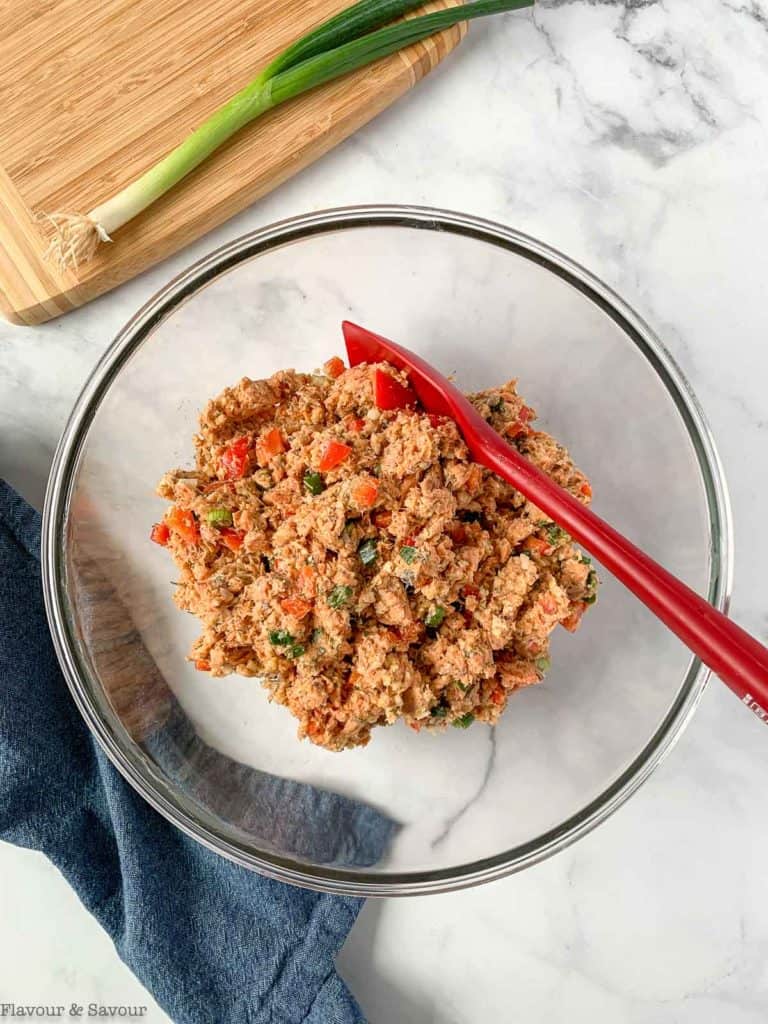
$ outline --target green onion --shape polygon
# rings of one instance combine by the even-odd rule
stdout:
[[[440,704],[433,707],[430,712],[432,717],[437,718],[445,718],[448,713],[448,708],[444,705]]]
[[[375,537],[370,537],[368,540],[363,542],[357,549],[357,556],[363,565],[373,565],[379,554],[378,545]]]
[[[303,484],[306,490],[313,495],[320,495],[325,489],[325,485],[322,477],[320,473],[313,471],[307,471],[303,478]]]
[[[505,406],[504,398],[499,397],[495,397],[489,401],[489,407],[491,411],[495,412],[499,412],[503,410]]]
[[[215,508],[209,510],[206,514],[206,519],[209,524],[214,525],[231,525],[233,521],[232,512],[226,508]]]
[[[468,729],[475,720],[474,713],[469,712],[458,718],[453,720],[452,725],[457,728]]]
[[[269,632],[269,639],[270,643],[276,646],[286,646],[291,645],[295,642],[295,638],[288,631],[282,630],[278,630]]]
[[[455,684],[461,691],[465,693],[472,687],[473,683],[465,684],[458,680],[452,680]]]
[[[322,628],[317,627],[312,630],[310,638],[311,643],[319,643],[324,636],[324,632]]]
[[[338,585],[329,592],[327,599],[327,603],[331,608],[338,609],[346,605],[352,594],[352,587],[345,585]]]
[[[587,595],[584,599],[584,601],[588,606],[596,603],[597,599],[598,577],[594,569],[590,569],[586,580]]]
[[[300,657],[305,653],[306,649],[304,645],[299,643],[294,643],[286,648],[286,654],[288,658],[295,659]]]
[[[426,626],[430,628],[438,628],[444,620],[446,615],[446,610],[443,606],[437,605],[430,610],[425,619]]]
[[[47,253],[62,266],[75,269],[92,258],[102,242],[111,241],[111,235],[166,193],[243,127],[276,106],[322,84],[356,70],[460,22],[530,6],[534,0],[476,0],[379,28],[381,24],[410,10],[418,4],[393,0],[363,0],[313,30],[283,51],[244,88],[210,116],[174,150],[121,191],[84,215],[60,213],[50,215],[57,232]]]
[[[561,543],[570,540],[570,535],[564,530],[556,524],[552,522],[548,522],[545,526],[545,530],[550,544],[556,546]]]
[[[416,559],[418,555],[418,552],[416,548],[412,546],[407,545],[400,548],[400,557],[408,564],[412,564]]]
[[[550,658],[545,656],[535,659],[535,665],[538,671],[542,674],[546,673],[551,667],[551,662]]]
[[[372,564],[376,561],[378,553],[377,546],[377,541],[373,538],[369,538],[361,543],[358,549],[358,555],[364,566],[368,566]]]

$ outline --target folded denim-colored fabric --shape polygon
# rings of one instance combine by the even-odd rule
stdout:
[[[334,958],[360,910],[361,900],[309,892],[270,880],[231,863],[192,840],[160,816],[122,779],[90,734],[72,700],[57,663],[44,612],[39,563],[40,517],[0,480],[0,839],[43,852],[58,868],[114,942],[117,952],[174,1022],[197,1024],[357,1024],[365,1018],[334,967]],[[144,744],[172,770],[173,755],[180,750],[203,766],[201,777],[226,770],[238,772],[240,791],[252,792],[256,815],[261,801],[267,806],[270,786],[295,787],[291,802],[302,817],[334,822],[330,834],[353,836],[343,849],[346,863],[372,863],[383,853],[396,825],[376,812],[337,795],[254,771],[206,747],[184,722],[169,720],[161,737],[148,737]]]

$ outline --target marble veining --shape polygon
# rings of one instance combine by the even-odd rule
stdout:
[[[65,319],[31,331],[0,325],[0,473],[40,506],[52,453],[74,399],[109,340],[143,302],[192,259],[247,230],[305,210],[365,202],[399,202],[445,206],[501,220],[556,246],[595,272],[629,301],[659,334],[690,380],[712,425],[731,488],[736,536],[735,616],[768,642],[764,581],[768,567],[765,381],[768,377],[768,309],[764,300],[768,245],[768,9],[766,0],[543,0],[532,11],[474,26],[457,53],[410,95],[327,157],[245,213],[165,264]],[[340,967],[372,1021],[383,1024],[763,1024],[768,1016],[768,947],[765,802],[768,732],[721,687],[712,682],[687,733],[646,786],[608,823],[557,857],[492,886],[443,897],[368,903],[341,954]],[[150,1022],[166,1019],[145,995],[54,869],[39,856],[4,846],[0,848],[0,1001],[148,1003]],[[463,781],[450,812],[425,840],[446,848],[455,836],[471,834],[476,809],[492,799],[506,813],[497,781],[506,750],[491,737],[481,771]],[[355,302],[339,282],[328,281],[329,294]]]
[[[446,819],[443,828],[431,841],[430,845],[433,850],[448,838],[452,829],[463,816],[472,808],[485,792],[491,779],[496,759],[496,729],[490,727],[487,731],[488,745],[488,755],[482,778],[476,790],[452,813]]]

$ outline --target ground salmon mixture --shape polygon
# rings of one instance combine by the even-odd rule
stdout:
[[[207,404],[195,439],[196,467],[166,473],[157,492],[173,504],[152,537],[169,549],[180,571],[175,603],[200,619],[203,629],[190,654],[198,669],[217,677],[232,672],[260,678],[274,700],[288,707],[299,721],[299,735],[334,752],[367,743],[373,727],[402,719],[415,731],[497,722],[512,691],[539,682],[549,666],[548,636],[559,623],[572,632],[596,593],[596,573],[567,535],[513,488],[472,462],[454,422],[419,411],[405,375],[384,364],[347,369],[335,358],[317,375],[283,371],[266,380],[243,379]],[[477,409],[511,444],[585,504],[591,499],[590,485],[558,442],[532,425],[536,415],[518,395],[515,381],[469,397]]]

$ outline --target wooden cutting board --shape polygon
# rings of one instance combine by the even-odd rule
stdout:
[[[251,78],[278,51],[309,28],[347,6],[348,0],[0,0],[0,110],[0,311],[15,324],[36,324],[65,313],[137,274],[236,213],[340,142],[403,94],[455,47],[464,33],[461,25],[284,105],[248,127],[164,198],[125,228],[78,275],[60,270],[44,255],[53,231],[42,215],[51,211],[86,212],[142,173]],[[426,9],[448,7],[455,0],[434,0]]]

